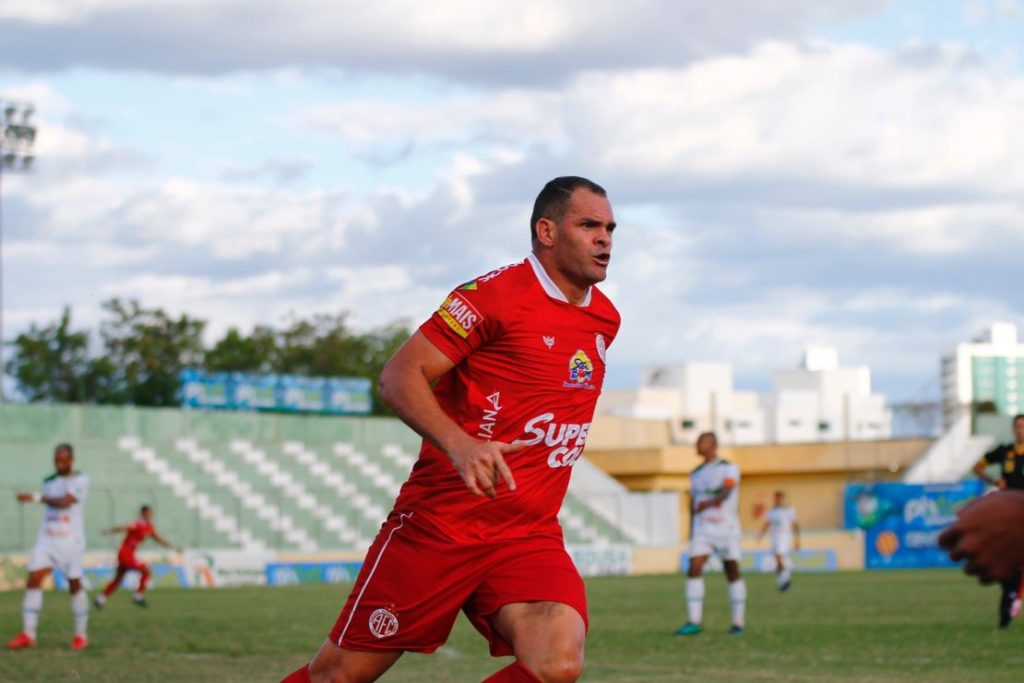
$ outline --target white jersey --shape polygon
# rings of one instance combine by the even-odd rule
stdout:
[[[766,514],[766,522],[769,526],[769,530],[770,536],[774,545],[787,545],[791,542],[792,538],[793,525],[797,520],[795,509],[790,506],[781,506],[779,507],[774,507]]]
[[[738,511],[740,472],[736,465],[719,458],[696,468],[690,475],[694,506],[715,497],[727,486],[731,486],[733,490],[719,505],[705,509],[694,516],[694,527],[695,533],[702,529],[714,529],[736,533],[740,531]]]
[[[62,498],[69,493],[76,498],[76,502],[65,508],[61,508],[47,505],[41,524],[39,534],[40,541],[62,539],[79,540],[84,544],[85,535],[84,516],[84,504],[87,497],[89,484],[87,475],[76,472],[69,476],[52,475],[43,481],[42,494],[43,498]]]

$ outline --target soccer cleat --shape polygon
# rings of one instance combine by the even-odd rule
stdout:
[[[733,636],[743,635],[745,631],[744,627],[737,625],[732,625],[729,631],[729,635],[735,635]]]
[[[10,649],[19,649],[33,647],[36,645],[36,640],[25,633],[23,632],[7,643],[6,647]]]
[[[703,630],[702,625],[688,622],[675,631],[675,635],[695,635],[700,634]]]
[[[133,598],[133,603],[137,606],[141,608],[148,608],[148,604],[144,598]]]
[[[781,592],[785,592],[789,590],[791,586],[791,581],[787,581],[785,582],[779,586],[779,591]]]
[[[88,639],[84,636],[76,635],[73,640],[70,646],[70,650],[81,650],[86,648],[88,644]]]
[[[98,596],[94,598],[92,602],[96,609],[98,610],[102,610],[105,604],[104,602],[100,601],[99,596]]]

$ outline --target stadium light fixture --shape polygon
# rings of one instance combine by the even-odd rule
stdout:
[[[2,245],[3,241],[2,202],[2,179],[4,172],[30,172],[35,164],[34,146],[36,141],[37,127],[32,123],[35,107],[30,103],[10,100],[0,96],[0,107],[3,111],[3,131],[0,137],[0,404],[5,401],[3,381],[5,375],[3,353],[4,346],[3,323],[3,260]]]

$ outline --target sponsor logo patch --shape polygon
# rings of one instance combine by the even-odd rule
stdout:
[[[598,355],[603,363],[606,363],[606,348],[607,348],[605,339],[602,334],[597,334],[596,337],[595,344]]]
[[[474,306],[456,291],[447,297],[438,310],[440,316],[452,330],[462,338],[466,338],[483,318]]]
[[[368,624],[370,632],[378,639],[382,639],[393,635],[398,631],[399,623],[396,615],[387,609],[379,608],[374,611],[370,616]]]
[[[571,358],[569,362],[569,380],[562,385],[567,388],[584,389],[588,389],[592,390],[596,388],[591,382],[594,371],[594,364],[586,353],[582,350],[578,350]]]
[[[476,291],[478,288],[476,280],[472,280],[461,285],[457,288],[460,291]]]

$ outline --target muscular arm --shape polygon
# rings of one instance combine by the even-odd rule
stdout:
[[[172,549],[175,547],[155,531],[151,535],[154,540],[158,543],[164,547]],[[176,549],[180,552],[180,548]]]
[[[77,502],[77,498],[70,493],[58,498],[51,498],[43,497],[39,498],[39,502],[51,507],[61,508],[61,509],[69,507]],[[22,492],[17,494],[17,501],[24,503],[28,503],[36,500],[36,494]]]
[[[511,491],[516,488],[511,472],[504,461],[503,455],[523,448],[498,442],[480,441],[466,434],[441,408],[432,390],[432,384],[454,368],[453,362],[420,332],[416,332],[395,354],[383,368],[378,381],[378,390],[383,401],[412,429],[446,453],[464,480],[470,492],[476,495],[496,496],[495,485],[503,478]]]
[[[735,488],[735,484],[731,484],[727,482],[723,487],[722,490],[709,500],[701,502],[695,506],[695,512],[699,513],[707,509],[718,506],[728,498]]]

